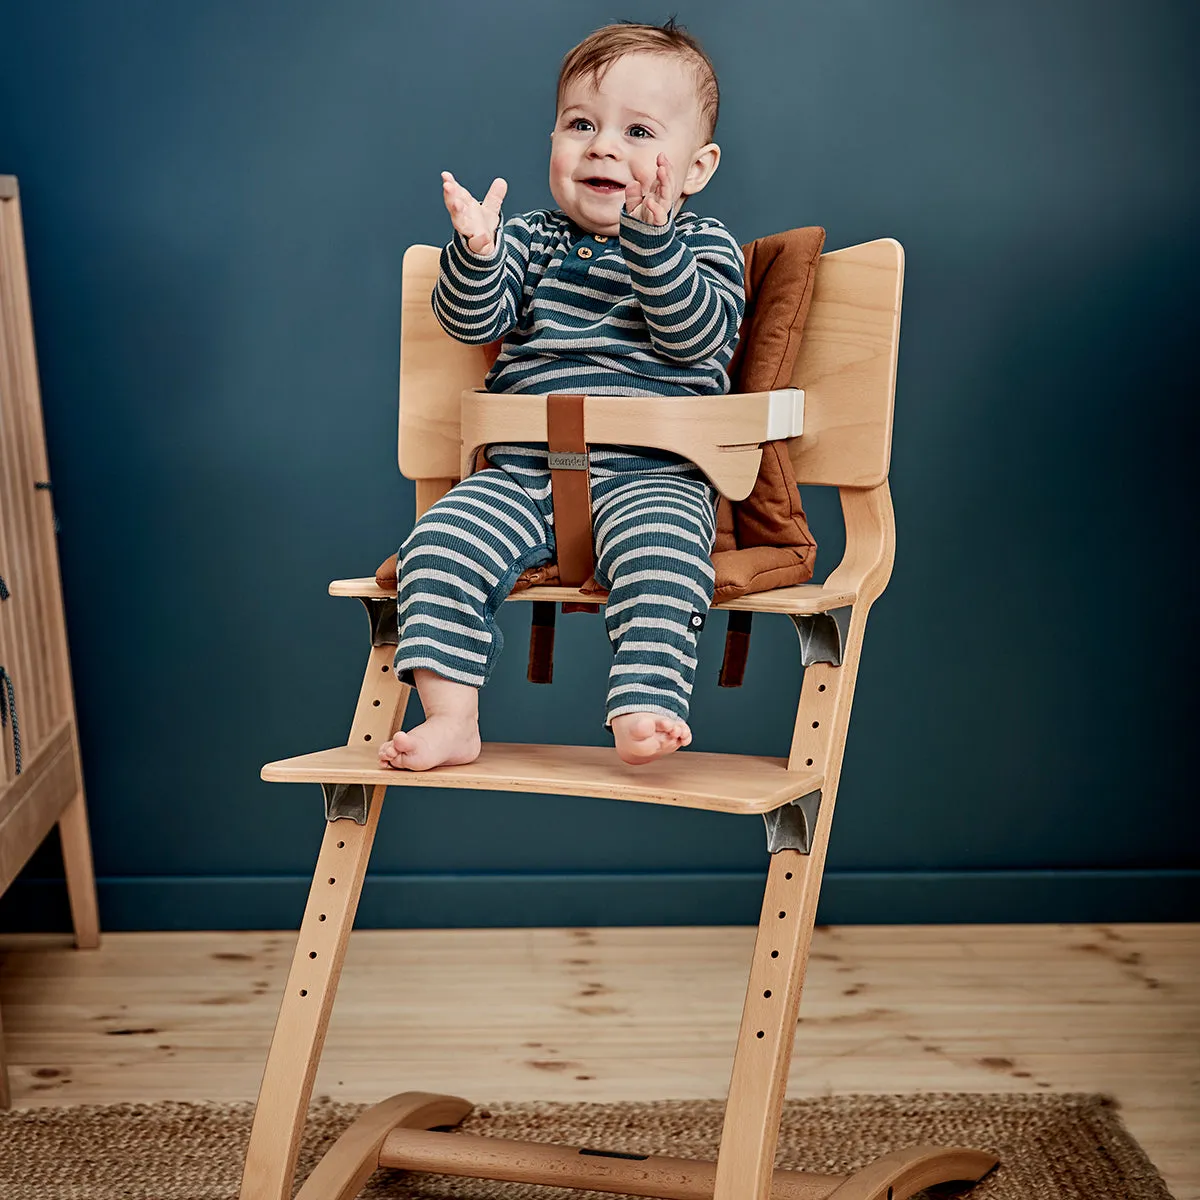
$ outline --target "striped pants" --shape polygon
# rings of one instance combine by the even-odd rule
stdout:
[[[614,654],[606,707],[606,723],[626,712],[652,712],[686,719],[695,675],[697,638],[711,603],[714,575],[710,557],[716,530],[716,493],[696,466],[671,457],[611,448],[591,449],[591,487],[597,582],[610,592],[604,618]],[[480,688],[487,681],[504,642],[494,616],[522,571],[551,562],[555,556],[551,486],[544,447],[492,446],[488,455],[492,466],[466,478],[422,515],[399,552],[399,641],[394,667],[400,680],[411,683],[413,670],[424,668],[446,678]]]

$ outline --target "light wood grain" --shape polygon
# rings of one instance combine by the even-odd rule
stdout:
[[[460,478],[460,407],[462,391],[481,386],[489,365],[483,347],[462,345],[445,333],[434,316],[431,299],[438,272],[439,249],[431,246],[413,245],[405,252],[402,268],[402,318],[400,344],[400,373],[399,468],[407,479]]]
[[[904,260],[902,247],[894,239],[881,239],[822,255],[816,277],[813,298],[790,385],[805,390],[804,436],[789,440],[789,451],[799,483],[868,488],[882,484],[889,472]]]
[[[373,746],[338,747],[267,764],[260,774],[269,782],[339,782],[398,787],[483,789],[565,796],[590,796],[756,815],[770,811],[821,786],[821,775],[812,771],[787,771],[784,758],[682,751],[648,764],[633,767],[618,760],[614,748],[510,743],[485,743],[479,759],[468,765],[416,772],[380,767]]]
[[[241,1200],[289,1200],[299,1145],[348,943],[385,796],[385,786],[373,787],[364,825],[347,820],[327,822],[266,1065],[250,1137],[241,1190]],[[375,647],[369,655],[349,736],[349,747],[377,745],[401,722],[411,689],[399,683],[391,669],[391,648]],[[328,1171],[351,1179],[338,1157]]]
[[[653,1155],[626,1160],[581,1154],[579,1148],[468,1135],[401,1129],[387,1135],[379,1153],[380,1166],[518,1183],[541,1183],[561,1188],[583,1189],[668,1200],[712,1200],[716,1175],[715,1163]],[[847,1177],[779,1169],[772,1172],[772,1200],[824,1200],[837,1194]]]
[[[67,643],[61,584],[21,214],[16,179],[0,175],[0,569],[10,593],[0,604],[0,659],[15,691],[16,715],[3,729],[0,748],[0,889],[2,893],[57,822],[61,835],[72,915],[79,948],[94,948],[99,942],[99,922]],[[19,719],[22,771],[18,774],[13,732]],[[0,1046],[0,1080],[4,1075],[3,1052]],[[0,1105],[6,1091],[0,1082]]]
[[[818,927],[814,933],[787,1095],[941,1092],[1106,1092],[1118,1098],[1122,1118],[1163,1173],[1176,1200],[1200,1200],[1200,926],[1183,924]],[[453,1091],[475,1101],[717,1098],[725,1096],[756,933],[749,927],[407,931],[360,930],[352,934],[314,1095],[373,1103],[404,1088]],[[298,934],[292,932],[109,934],[98,952],[77,955],[66,936],[0,934],[0,995],[17,1106],[181,1099],[254,1100]]]
[[[762,460],[761,445],[766,441],[771,392],[739,394],[665,397],[586,396],[584,400],[584,436],[589,444],[645,446],[673,452],[695,463],[719,492],[734,502],[747,498],[754,486]],[[460,478],[470,473],[479,450],[492,443],[548,442],[546,394],[496,395],[469,389],[462,393]]]

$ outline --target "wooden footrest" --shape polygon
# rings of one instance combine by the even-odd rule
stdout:
[[[813,771],[787,771],[784,758],[721,754],[684,750],[636,768],[620,761],[613,748],[509,743],[485,743],[481,756],[473,764],[416,772],[380,767],[375,745],[344,746],[266,764],[260,774],[266,782],[359,783],[369,785],[474,789],[609,798],[738,813],[766,813],[822,787],[823,775]]]

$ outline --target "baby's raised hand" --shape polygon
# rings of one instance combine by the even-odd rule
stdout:
[[[670,205],[674,195],[672,171],[666,155],[661,153],[657,156],[655,173],[640,175],[635,171],[633,180],[626,186],[625,201],[625,210],[631,216],[645,223],[664,226],[670,217]]]
[[[498,227],[502,203],[507,191],[507,182],[501,178],[495,179],[482,202],[476,201],[469,191],[460,185],[449,171],[442,172],[444,202],[456,231],[467,240],[469,248],[478,255],[491,256],[495,250],[495,234]]]

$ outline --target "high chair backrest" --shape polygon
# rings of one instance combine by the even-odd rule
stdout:
[[[823,254],[816,277],[813,298],[790,385],[805,389],[805,433],[788,444],[798,483],[870,488],[886,480],[889,466],[904,254],[898,241],[883,239]],[[399,466],[404,477],[419,481],[453,481],[460,475],[460,407],[462,390],[481,387],[489,362],[484,347],[460,344],[443,331],[432,310],[431,296],[437,278],[440,249],[416,244],[404,255],[400,379]]]

